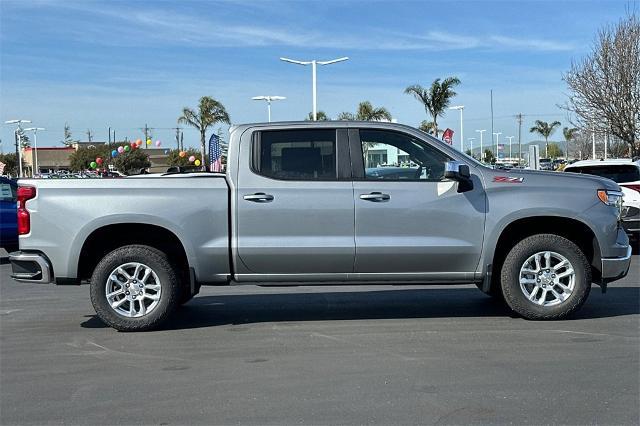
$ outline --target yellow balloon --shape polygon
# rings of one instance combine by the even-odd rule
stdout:
[[[152,144],[152,140],[151,139],[147,139],[146,143],[147,145],[151,145]]]
[[[196,159],[194,163],[196,166],[200,166],[201,163],[199,159]]]

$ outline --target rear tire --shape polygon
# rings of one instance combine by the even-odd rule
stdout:
[[[118,248],[107,254],[97,265],[91,278],[90,291],[92,304],[99,318],[106,324],[120,331],[146,331],[160,326],[178,306],[181,289],[179,273],[169,260],[165,253],[152,247],[141,245],[129,245]]]
[[[578,310],[586,300],[590,292],[592,280],[590,263],[577,245],[565,238],[554,234],[539,234],[528,237],[516,244],[506,256],[501,272],[501,288],[506,302],[511,309],[526,319],[535,320],[555,320],[564,318]]]

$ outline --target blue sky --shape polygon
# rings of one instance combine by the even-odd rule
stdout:
[[[468,1],[464,2],[302,1],[26,1],[1,0],[0,5],[0,120],[25,118],[48,131],[39,134],[39,146],[60,146],[65,121],[71,125],[74,138],[85,139],[86,128],[94,131],[96,140],[106,140],[108,126],[115,128],[118,137],[138,138],[145,123],[154,128],[154,137],[173,147],[173,131],[182,107],[195,106],[199,97],[207,94],[225,103],[233,123],[266,121],[266,105],[249,99],[256,95],[280,95],[289,98],[273,105],[273,120],[302,120],[311,109],[311,69],[279,62],[280,55],[298,59],[328,59],[349,55],[348,61],[318,69],[318,108],[335,117],[340,111],[353,111],[362,99],[387,108],[399,122],[414,125],[427,118],[420,104],[402,90],[415,82],[428,86],[433,79],[455,75],[462,80],[454,104],[465,104],[465,138],[476,136],[474,129],[491,129],[489,91],[494,89],[494,128],[505,136],[518,134],[514,114],[525,113],[525,129],[536,119],[566,121],[566,114],[556,106],[566,100],[562,75],[573,61],[587,54],[598,29],[623,17],[629,1]],[[459,114],[451,110],[440,122],[440,127],[451,127],[459,135]],[[2,151],[12,151],[12,127],[1,126]],[[185,130],[185,142],[195,146],[198,138],[196,131]],[[537,139],[523,131],[523,141]]]

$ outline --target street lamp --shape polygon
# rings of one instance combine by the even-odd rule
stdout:
[[[37,135],[38,131],[42,131],[46,130],[45,128],[33,127],[30,128],[26,128],[23,130],[28,131],[33,131],[34,135],[34,155],[33,159],[34,163],[33,168],[33,172],[34,178],[36,173],[40,174],[39,173],[39,171],[37,159]]]
[[[15,119],[17,120],[11,120],[5,121],[5,124],[17,124],[17,127],[14,133],[16,144],[16,151],[19,170],[19,177],[23,177],[22,163],[21,144],[21,138],[20,134],[22,133],[21,123],[31,123],[31,121],[29,120]]]
[[[505,138],[508,139],[509,139],[509,155],[510,161],[512,158],[512,138],[513,140],[514,136],[509,136]]]
[[[268,122],[271,122],[271,102],[274,101],[281,100],[285,100],[286,98],[287,97],[279,96],[256,96],[251,98],[254,100],[264,100],[267,102],[268,116]]]
[[[495,158],[498,159],[499,157],[498,150],[499,136],[503,133],[501,132],[493,132],[493,136],[494,134],[496,137],[496,145]]]
[[[468,139],[470,146],[470,151],[472,158],[473,156],[473,141],[476,139],[474,138],[468,138]]]
[[[476,130],[480,135],[480,158],[481,162],[482,162],[484,158],[483,145],[483,134],[486,130],[487,129],[483,129],[481,130]]]
[[[348,57],[344,57],[331,60],[327,61],[319,61],[315,60],[309,61],[300,61],[282,57],[281,56],[280,60],[291,63],[305,66],[308,65],[312,65],[312,99],[313,104],[312,108],[312,117],[315,122],[317,119],[317,84],[316,71],[317,65],[328,65],[348,60]]]
[[[460,148],[461,152],[464,152],[463,142],[464,142],[463,121],[463,115],[464,105],[457,105],[459,106],[455,106],[448,108],[451,110],[459,110],[460,112],[460,137],[461,143]]]

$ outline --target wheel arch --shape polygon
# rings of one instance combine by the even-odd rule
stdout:
[[[189,274],[190,265],[187,249],[176,233],[162,226],[146,223],[125,222],[127,223],[113,223],[96,228],[85,238],[77,258],[77,278],[81,280],[89,278],[98,263],[106,254],[119,247],[132,244],[139,244],[151,246],[166,253],[171,261],[177,265],[185,274]]]
[[[490,288],[484,287],[487,291],[497,285],[499,281],[501,267],[508,252],[515,244],[532,235],[545,233],[558,235],[568,239],[577,245],[586,256],[591,266],[593,281],[598,282],[601,272],[600,248],[595,233],[586,223],[578,219],[558,216],[529,216],[515,219],[504,226],[496,239],[492,257],[487,259],[488,268],[490,264]]]

